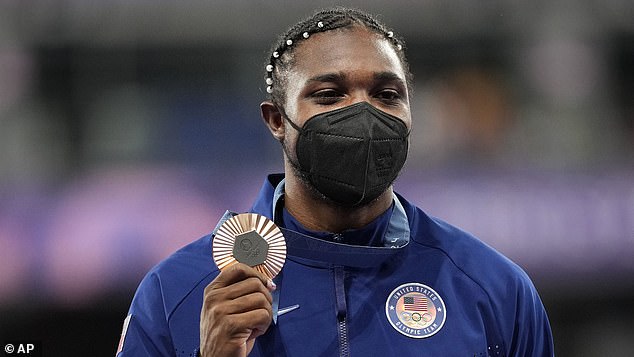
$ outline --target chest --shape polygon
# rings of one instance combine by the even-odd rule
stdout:
[[[288,261],[278,282],[280,310],[299,304],[299,307],[279,316],[276,324],[272,324],[266,334],[258,339],[252,355],[294,356],[298,355],[331,356],[401,355],[408,356],[504,356],[504,350],[493,310],[481,288],[465,277],[450,264],[430,258],[423,260],[394,260],[372,269],[355,269],[343,267],[317,267]]]

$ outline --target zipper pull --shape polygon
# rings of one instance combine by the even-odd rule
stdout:
[[[345,286],[345,271],[343,266],[335,266],[334,269],[336,304],[338,325],[339,345],[339,357],[350,357],[348,336],[347,315],[347,308]]]

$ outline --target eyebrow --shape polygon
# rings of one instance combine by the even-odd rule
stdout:
[[[326,73],[309,78],[307,82],[318,82],[322,83],[327,82],[331,82],[336,83],[345,81],[347,77],[345,73]],[[405,84],[405,80],[393,72],[385,71],[383,72],[378,72],[373,75],[374,80],[378,82],[384,82],[393,81]]]
[[[309,79],[308,78],[308,82],[342,82],[346,79],[346,75],[343,73],[325,73],[327,74],[323,74],[315,76]]]
[[[397,75],[396,73],[392,72],[385,71],[385,72],[374,73],[374,80],[383,82],[392,81],[399,82],[404,84],[405,83],[404,79]]]

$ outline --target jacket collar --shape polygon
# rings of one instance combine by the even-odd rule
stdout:
[[[326,241],[280,227],[287,242],[287,251],[289,258],[294,258],[298,260],[305,260],[335,265],[362,267],[376,266],[396,254],[403,251],[410,241],[410,229],[408,219],[404,208],[398,197],[394,194],[394,209],[390,218],[389,224],[383,239],[383,247],[374,247],[350,245]],[[276,222],[281,212],[281,204],[284,193],[284,177],[281,173],[268,176],[253,206],[251,211],[265,216]]]

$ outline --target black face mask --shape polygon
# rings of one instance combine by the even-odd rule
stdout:
[[[287,117],[287,121],[300,133],[296,146],[297,163],[291,162],[316,190],[336,203],[346,206],[357,206],[364,205],[376,199],[394,182],[404,164],[407,156],[409,132],[403,120],[377,109],[365,101],[353,105],[313,116],[300,128]]]

